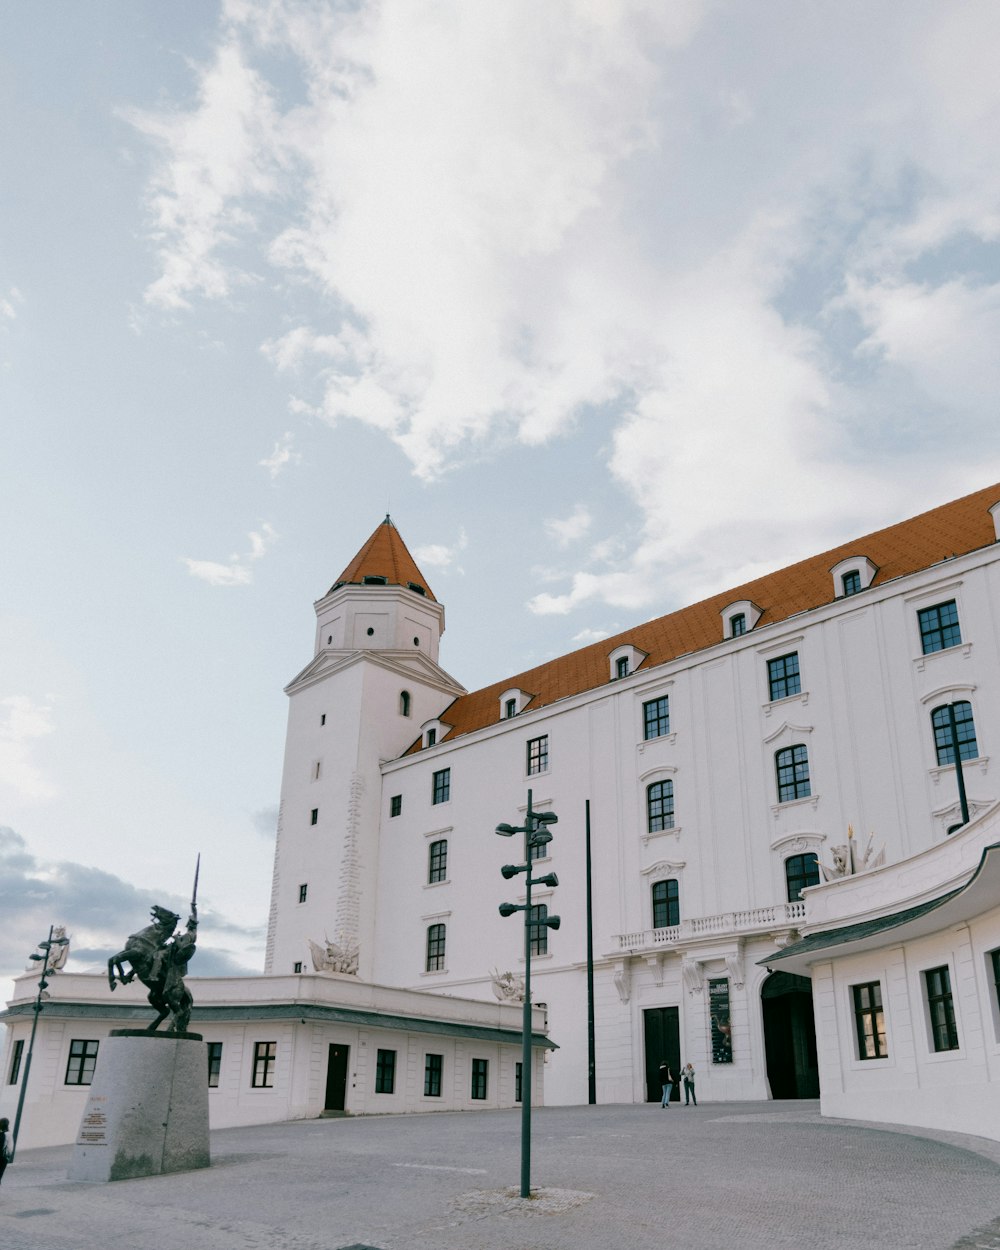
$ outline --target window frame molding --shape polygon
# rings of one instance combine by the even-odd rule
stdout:
[[[911,614],[910,632],[913,648],[913,664],[917,672],[922,672],[928,661],[934,662],[937,657],[961,655],[966,660],[972,655],[973,643],[963,637],[963,641],[950,647],[927,653],[923,652],[922,634],[920,630],[919,615],[921,610],[937,606],[952,599],[956,605],[960,631],[966,618],[965,606],[962,601],[961,591],[964,586],[964,578],[959,578],[904,596],[902,601]]]

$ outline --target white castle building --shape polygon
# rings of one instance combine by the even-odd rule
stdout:
[[[493,833],[499,823],[523,824],[527,800],[559,817],[536,873],[556,872],[560,884],[535,891],[533,904],[562,918],[559,931],[537,928],[532,961],[536,1097],[553,1104],[587,1102],[589,1080],[586,808],[590,815],[595,1089],[599,1103],[659,1099],[658,1063],[694,1062],[702,1101],[822,1096],[824,1112],[990,1132],[1000,1074],[1000,905],[988,849],[1000,834],[990,755],[1000,737],[1000,484],[470,693],[438,663],[445,614],[388,516],[319,601],[313,657],[287,688],[290,704],[264,978],[193,983],[196,1027],[214,1047],[213,1125],[343,1111],[511,1105],[519,1095],[519,979],[523,973],[523,923],[499,915],[502,901],[523,902],[523,877],[505,880],[499,869],[526,851]],[[42,1018],[49,1074],[29,1096],[50,1105],[47,1140],[63,1139],[74,1110],[62,1072],[80,1075],[80,1043],[100,1041],[124,1009],[84,978],[59,974]],[[4,1018],[9,1025],[0,1113],[9,1115],[38,979],[24,976]],[[962,1100],[920,1092],[945,1074],[966,1088]]]

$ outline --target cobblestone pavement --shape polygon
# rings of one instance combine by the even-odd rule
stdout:
[[[893,1131],[820,1118],[816,1102],[699,1105],[542,1108],[534,1113],[532,1180],[538,1195],[529,1201],[519,1199],[519,1113],[485,1112],[306,1121],[212,1133],[213,1167],[202,1171],[101,1185],[68,1182],[69,1147],[21,1152],[0,1188],[0,1245],[5,1250],[558,1250],[757,1250],[1000,1250],[1000,1143],[903,1129]]]

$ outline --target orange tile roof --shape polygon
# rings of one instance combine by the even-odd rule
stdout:
[[[609,654],[615,647],[628,643],[649,654],[638,671],[645,671],[691,652],[695,652],[723,642],[722,610],[736,601],[749,600],[763,610],[756,629],[830,603],[834,597],[830,569],[842,560],[855,556],[867,556],[878,568],[872,584],[878,585],[929,567],[953,555],[962,555],[996,542],[994,524],[988,508],[1000,501],[999,483],[907,520],[837,547],[618,634],[456,699],[439,718],[451,728],[441,740],[449,741],[500,720],[499,696],[509,688],[519,688],[534,695],[526,709],[531,711],[609,683]]]
[[[422,587],[426,593],[425,597],[436,602],[435,597],[396,528],[387,513],[384,521],[379,525],[327,593],[344,584],[361,584],[364,578],[372,576],[385,577],[390,585],[407,586],[411,583]]]

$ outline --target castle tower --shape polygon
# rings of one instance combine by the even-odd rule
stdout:
[[[382,800],[380,762],[400,756],[418,737],[422,723],[439,715],[464,689],[437,664],[444,614],[388,514],[327,592],[315,605],[317,622],[314,658],[285,689],[290,699],[265,969],[274,974],[310,970],[329,941],[335,947],[333,968],[370,979]]]

